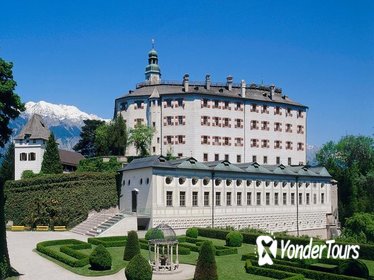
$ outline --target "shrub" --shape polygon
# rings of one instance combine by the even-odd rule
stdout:
[[[23,170],[21,177],[22,179],[26,179],[33,178],[38,176],[38,174],[36,174],[31,170],[25,170],[24,172]]]
[[[199,257],[198,258],[194,276],[194,280],[216,280],[218,279],[217,268],[215,258],[215,254],[213,245],[211,241],[205,241],[202,245],[200,249]]]
[[[115,236],[111,237],[104,237],[88,238],[88,243],[96,245],[102,245],[107,248],[110,247],[122,247],[126,245],[127,240],[127,236]]]
[[[99,245],[94,249],[89,258],[89,262],[93,270],[107,270],[111,269],[112,263],[112,259],[110,254],[106,248],[102,245]]]
[[[338,267],[339,273],[340,274],[346,275],[359,277],[367,279],[369,276],[369,272],[367,266],[362,262],[358,260],[349,259],[351,260],[346,260],[341,262]]]
[[[240,232],[236,231],[232,231],[226,235],[226,246],[233,247],[241,247],[243,240],[243,236]]]
[[[152,278],[152,269],[147,260],[139,254],[136,254],[132,259],[126,267],[125,271],[125,275],[127,279],[128,280],[151,280]]]
[[[186,235],[187,237],[196,238],[198,237],[198,229],[195,227],[191,227],[193,228],[188,228],[186,232]]]
[[[163,233],[160,229],[152,228],[148,230],[145,236],[146,241],[147,240],[162,239],[164,238],[164,234]]]
[[[132,231],[128,232],[128,238],[124,253],[124,260],[130,261],[134,256],[140,254],[140,247],[137,233],[135,232],[137,231]]]

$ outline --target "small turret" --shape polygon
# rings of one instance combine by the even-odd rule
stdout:
[[[157,84],[160,82],[161,78],[161,73],[160,68],[158,64],[158,54],[154,47],[154,40],[152,40],[152,49],[149,51],[148,56],[148,65],[146,66],[145,73],[145,80],[152,84]]]

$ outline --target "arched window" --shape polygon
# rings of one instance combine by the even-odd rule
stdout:
[[[239,186],[242,184],[242,180],[238,179],[237,181],[236,179],[236,185]]]
[[[208,178],[204,178],[203,181],[203,185],[205,186],[209,184],[210,179]]]
[[[169,176],[168,177],[167,176],[165,180],[166,184],[171,184],[173,180],[173,178]]]
[[[33,152],[32,152],[28,154],[28,160],[31,161],[35,161],[36,159],[36,154]]]
[[[20,161],[27,161],[27,154],[25,153],[20,153]]]
[[[185,183],[186,179],[185,177],[180,177],[178,180],[179,184],[182,185]]]
[[[196,185],[198,182],[198,178],[194,177],[193,179],[192,177],[192,185]]]

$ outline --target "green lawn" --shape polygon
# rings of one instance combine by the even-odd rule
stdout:
[[[243,246],[238,249],[238,254],[223,256],[216,256],[217,265],[219,278],[226,280],[242,280],[246,279],[263,280],[273,279],[271,278],[247,274],[244,269],[244,263],[241,259],[242,254],[254,252],[255,245],[243,244]],[[126,266],[128,262],[123,260],[124,248],[118,247],[113,247],[111,248],[107,248],[111,255],[113,262],[112,269],[107,271],[95,271],[91,270],[89,265],[77,268],[70,266],[37,251],[36,252],[51,261],[76,274],[87,276],[102,276],[116,273]],[[179,258],[180,263],[196,265],[198,254],[199,253],[191,251],[190,255],[180,255]],[[225,241],[221,240],[198,237],[201,239],[211,240],[216,245],[225,245]],[[148,250],[141,250],[142,255],[148,260]],[[59,251],[60,246],[50,246],[49,248]],[[80,250],[81,252],[90,253],[93,249],[83,249],[85,250]]]

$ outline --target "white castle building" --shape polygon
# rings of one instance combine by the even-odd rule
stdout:
[[[36,174],[40,172],[46,147],[46,143],[50,135],[50,131],[43,121],[42,117],[35,113],[28,121],[19,134],[14,138],[15,152],[15,160],[14,164],[15,172],[15,180],[21,179],[23,171],[29,170]],[[64,172],[70,172],[76,170],[77,167],[80,160],[84,158],[80,153],[59,149],[59,156]]]
[[[163,81],[158,63],[158,54],[153,48],[149,53],[148,65],[145,72],[146,81],[137,85],[135,90],[130,90],[128,94],[115,100],[115,115],[121,113],[130,129],[137,124],[142,123],[155,128],[155,133],[152,141],[151,150],[152,155],[165,155],[169,152],[178,157],[194,157],[200,162],[226,160],[234,163],[253,162],[264,164],[283,164],[287,165],[306,164],[306,129],[307,107],[292,100],[287,96],[283,94],[281,89],[272,85],[268,86],[252,84],[248,85],[243,79],[239,84],[234,83],[231,76],[227,77],[226,83],[212,83],[208,74],[203,82],[191,82],[187,73],[180,82]],[[136,155],[136,149],[130,145],[126,155]]]
[[[183,229],[193,226],[205,227],[210,226],[218,227],[233,226],[237,228],[249,227],[263,229],[276,232],[285,231],[295,234],[306,234],[325,238],[337,233],[338,219],[337,186],[325,168],[319,167],[272,165],[260,165],[255,162],[251,163],[233,164],[227,161],[206,162],[202,163],[193,158],[189,158],[167,161],[163,156],[152,156],[147,158],[135,159],[122,169],[122,185],[120,203],[121,211],[137,218],[137,228],[147,228],[154,227],[161,223],[166,223],[175,229]]]

